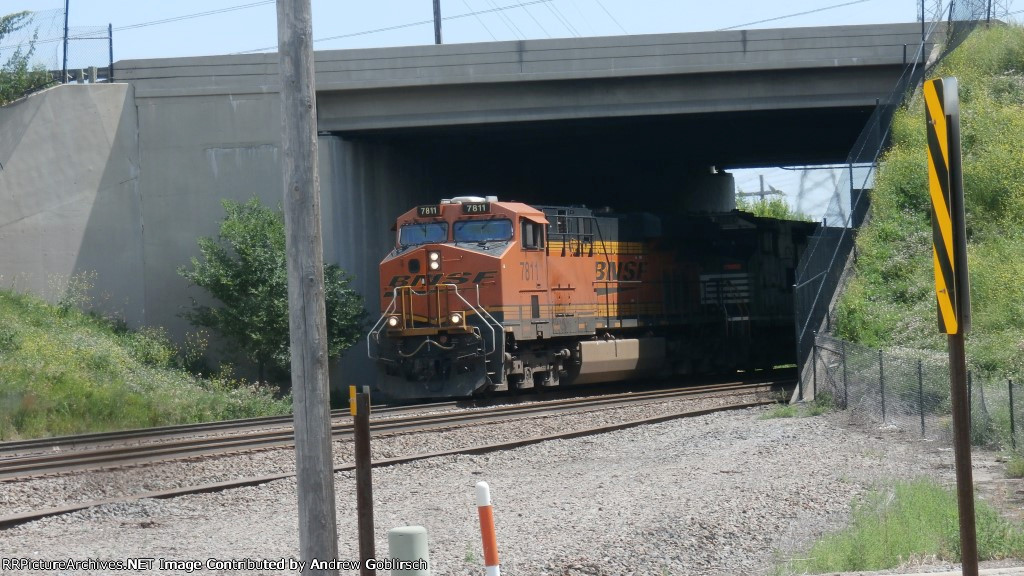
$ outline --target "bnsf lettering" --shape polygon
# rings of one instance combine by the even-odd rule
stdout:
[[[647,263],[643,262],[631,261],[619,263],[615,262],[605,262],[599,261],[595,263],[595,276],[597,281],[611,281],[615,280],[624,281],[638,281],[643,279]]]
[[[496,277],[497,271],[485,271],[477,273],[474,278],[473,273],[467,272],[455,272],[445,275],[441,274],[425,275],[422,274],[413,276],[407,275],[397,275],[391,278],[388,284],[390,288],[409,286],[423,286],[443,283],[454,284],[466,284],[472,277],[472,283],[479,284],[487,280],[492,280]]]

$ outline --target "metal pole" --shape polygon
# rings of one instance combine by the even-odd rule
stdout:
[[[375,557],[374,525],[372,487],[372,469],[370,443],[370,396],[368,392],[355,394],[355,411],[353,415],[355,453],[358,536],[361,576],[376,576],[376,570],[367,567],[367,560]]]
[[[277,12],[282,133],[282,167],[288,282],[289,316],[300,557],[305,564],[302,574],[338,574],[325,566],[315,570],[310,565],[312,560],[336,559],[338,555],[327,358],[326,312],[325,308],[317,141],[317,125],[313,67],[311,0],[277,0]]]
[[[108,40],[109,58],[108,79],[108,83],[114,83],[114,62],[113,49],[112,28],[112,24],[108,24]]]
[[[884,425],[886,421],[885,383],[884,372],[883,353],[882,349],[878,349],[879,365],[879,371],[880,389],[881,399],[882,421]]]
[[[966,385],[967,379],[966,362],[964,346],[964,336],[962,332],[948,335],[950,371],[951,398],[954,433],[954,444],[962,558],[962,572],[964,576],[978,576],[978,557],[975,524],[974,496],[971,451],[969,403]]]
[[[843,404],[844,408],[848,408],[848,390],[847,367],[847,363],[845,341],[841,341],[842,368],[843,372],[844,393],[844,397]]]
[[[1013,384],[1012,379],[1008,379],[1009,405],[1011,440],[1012,449],[1016,450],[1015,429],[1015,421],[1013,391]]]
[[[968,425],[973,421],[973,384],[972,371],[969,370],[967,373],[967,401]]]
[[[433,0],[434,26],[435,44],[439,45],[442,44],[441,19],[440,0]]]
[[[65,0],[64,28],[63,41],[62,75],[61,84],[66,83],[67,77],[68,44],[69,28],[69,0]]]
[[[923,391],[923,371],[922,360],[918,359],[917,367],[918,377],[919,399],[920,414],[921,434],[922,438],[926,437],[925,422],[925,411]]]
[[[812,346],[812,393],[816,398],[817,384],[817,375],[818,353],[818,349],[816,339],[816,332],[813,335],[814,340]]]
[[[926,20],[925,11],[925,0],[921,0],[921,38],[922,44],[926,41],[925,23],[925,18]]]

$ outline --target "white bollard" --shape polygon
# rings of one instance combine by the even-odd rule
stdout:
[[[422,567],[411,569],[391,569],[392,576],[430,576],[427,531],[423,526],[406,526],[390,529],[388,534],[389,558],[398,561],[421,562]]]
[[[476,497],[482,537],[486,572],[486,576],[500,576],[500,569],[493,512],[488,482],[481,481],[476,484]]]

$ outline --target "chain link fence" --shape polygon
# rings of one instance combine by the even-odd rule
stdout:
[[[817,399],[833,403],[844,410],[851,424],[863,427],[881,427],[898,430],[926,439],[952,444],[953,439],[948,358],[946,354],[894,349],[886,350],[871,348],[818,333],[814,338],[809,364],[811,375],[810,384]],[[970,370],[968,383],[971,411],[971,438],[975,445],[1004,449],[1019,450],[1024,440],[1020,435],[1024,421],[1019,402],[1024,390],[1020,389],[1023,378],[978,378]]]
[[[113,43],[111,26],[82,26],[68,27],[65,35],[65,14],[63,9],[44,11],[31,12],[17,22],[17,29],[11,31],[0,38],[0,63],[6,75],[21,74],[29,79],[19,81],[20,93],[16,97],[23,96],[56,83],[79,82],[113,82]],[[14,64],[23,60],[25,65],[21,71]]]
[[[933,65],[962,42],[978,24],[1005,14],[1010,4],[991,0],[950,0],[946,2],[920,3],[924,12],[920,44],[904,46],[904,69],[888,96],[879,101],[844,162],[846,169],[842,177],[837,180],[820,228],[809,240],[798,264],[794,288],[797,358],[801,376],[801,391],[807,380],[810,356],[814,348],[814,333],[831,331],[834,321],[836,299],[851,270],[850,263],[855,256],[856,232],[869,216],[870,197],[879,158],[888,142],[891,121],[897,109],[924,78],[929,64]],[[931,49],[937,44],[943,49],[937,54]]]

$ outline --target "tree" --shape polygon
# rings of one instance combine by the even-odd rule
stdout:
[[[26,51],[19,45],[9,58],[0,68],[0,105],[6,104],[18,98],[31,91],[45,87],[53,83],[47,70],[41,66],[30,66],[30,59],[34,53],[37,34],[34,33]],[[0,44],[8,36],[28,26],[32,20],[32,12],[24,11],[0,17]]]
[[[203,236],[198,240],[202,261],[193,256],[190,269],[182,266],[177,272],[192,283],[205,289],[222,304],[218,307],[200,305],[193,299],[192,310],[184,315],[194,324],[212,329],[235,343],[257,367],[260,380],[264,379],[268,369],[289,373],[290,362],[286,253],[283,212],[263,206],[256,197],[243,204],[225,199],[222,204],[227,214],[220,226],[218,240]],[[335,357],[362,337],[365,314],[361,297],[349,288],[347,275],[337,265],[325,264],[324,275],[327,320],[328,356]]]

